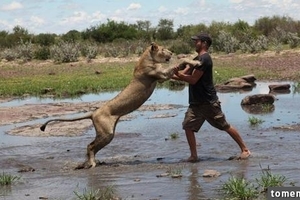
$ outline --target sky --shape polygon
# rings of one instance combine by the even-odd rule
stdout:
[[[165,19],[172,20],[176,30],[181,25],[195,25],[201,23],[208,25],[212,22],[223,22],[234,23],[240,20],[248,22],[252,26],[257,19],[262,17],[283,16],[290,17],[295,20],[300,20],[300,0],[0,0],[0,31],[7,31],[12,32],[13,28],[18,25],[28,30],[29,33],[37,34],[42,33],[49,33],[64,34],[71,30],[75,30],[82,31],[86,29],[103,23],[107,23],[107,19],[130,24],[134,24],[138,21],[150,21],[153,28],[156,27],[161,19]]]

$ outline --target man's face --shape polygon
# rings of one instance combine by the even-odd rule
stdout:
[[[195,48],[196,52],[199,52],[204,48],[205,44],[205,43],[200,40],[193,40],[195,45]]]

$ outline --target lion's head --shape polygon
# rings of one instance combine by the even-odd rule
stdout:
[[[171,51],[167,49],[162,46],[157,45],[156,43],[152,43],[150,47],[149,46],[149,51],[152,58],[154,62],[159,63],[164,63],[169,62],[170,58],[171,60],[172,53]]]

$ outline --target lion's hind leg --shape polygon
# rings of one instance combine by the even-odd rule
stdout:
[[[97,164],[95,156],[99,150],[100,150],[110,143],[114,137],[115,131],[115,127],[118,120],[118,118],[110,117],[106,117],[101,120],[100,121],[98,117],[96,120],[93,120],[95,129],[96,131],[96,136],[94,140],[87,147],[87,159],[84,163],[79,165],[76,169],[81,169],[86,168],[84,169],[96,167]]]

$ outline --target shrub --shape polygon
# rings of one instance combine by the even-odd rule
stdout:
[[[81,53],[81,55],[85,57],[90,60],[91,59],[95,59],[98,53],[98,47],[96,45],[88,44],[84,44],[86,45],[82,45],[80,49]]]
[[[218,51],[222,51],[226,53],[232,53],[236,51],[239,47],[239,40],[235,38],[232,34],[224,31],[220,31],[220,32],[216,40],[216,45],[215,43],[216,48]]]
[[[292,33],[288,32],[287,35],[288,43],[290,47],[291,48],[295,48],[299,46],[300,44],[300,39],[297,35],[297,33]]]
[[[50,51],[49,47],[45,46],[41,46],[37,48],[34,52],[34,58],[38,60],[46,60],[50,58]]]
[[[240,44],[239,47],[243,53],[257,53],[268,49],[268,39],[263,34],[256,39],[251,40],[247,43],[245,42]]]
[[[34,45],[30,42],[27,42],[23,43],[17,46],[16,48],[18,51],[18,57],[24,61],[29,61],[33,59],[34,55]]]
[[[50,55],[52,59],[56,62],[61,63],[74,62],[78,61],[78,58],[80,54],[80,50],[79,45],[78,43],[73,43],[61,41],[56,45],[52,46],[50,49]]]
[[[134,42],[134,41],[122,39],[120,38],[121,39],[117,39],[110,43],[103,46],[102,47],[100,51],[106,57],[126,57],[135,53],[136,53],[137,49],[139,45]]]
[[[189,54],[191,51],[191,47],[187,42],[179,40],[175,40],[177,41],[172,42],[170,49],[170,50],[176,54]]]
[[[4,49],[1,53],[1,59],[6,59],[8,61],[12,61],[17,59],[18,57],[18,53],[15,48],[8,48]]]

